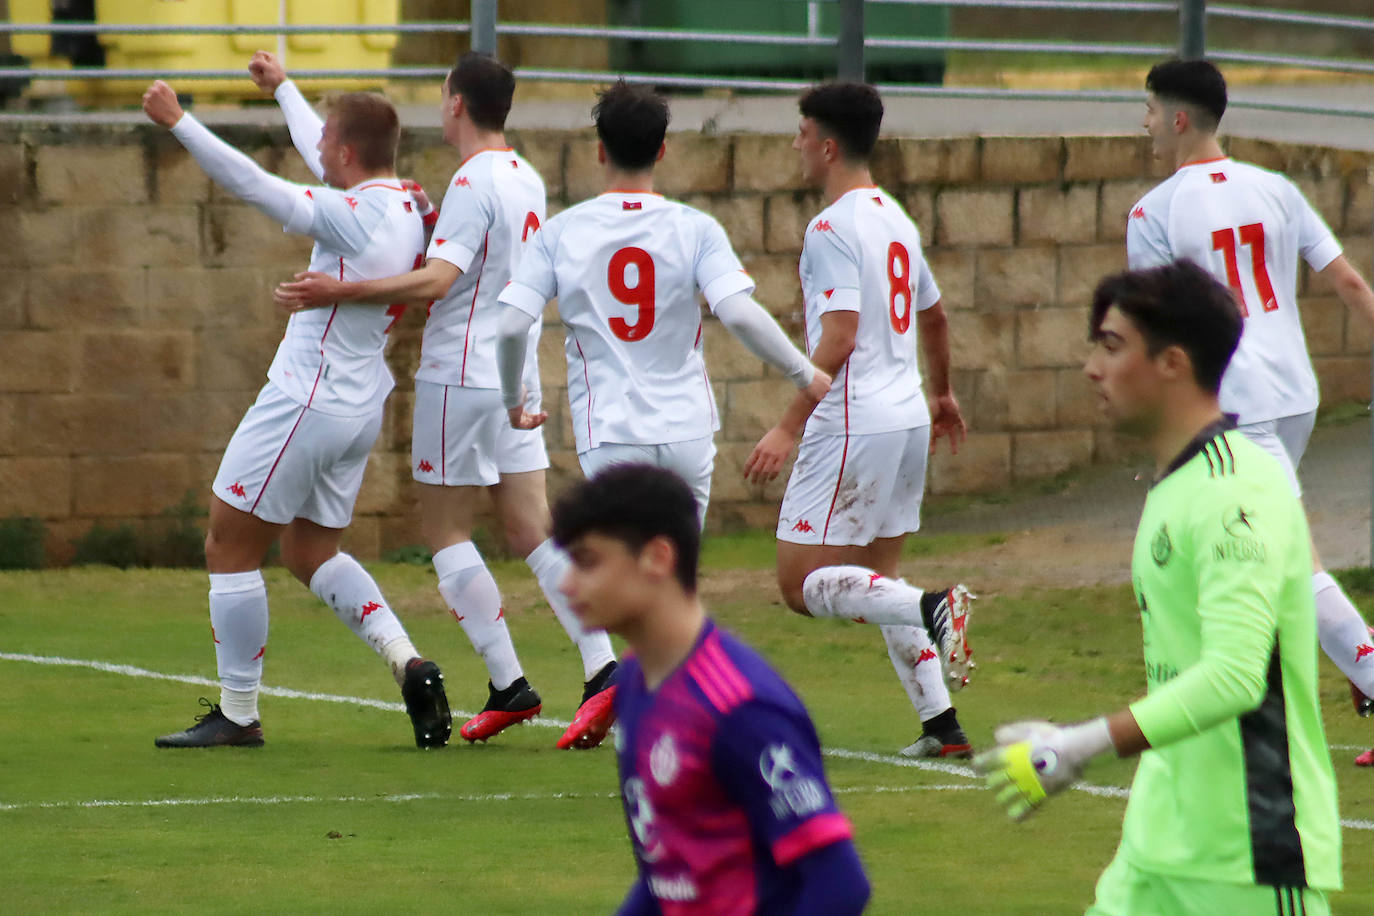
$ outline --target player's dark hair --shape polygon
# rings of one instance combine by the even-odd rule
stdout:
[[[676,555],[675,578],[688,593],[695,593],[700,537],[697,503],[691,490],[678,474],[651,465],[628,463],[610,466],[567,491],[558,499],[552,510],[552,535],[556,545],[566,547],[584,535],[593,533],[624,542],[636,555],[652,538],[663,536],[673,545]]]
[[[1147,90],[1162,99],[1191,106],[1206,120],[1197,126],[1208,131],[1216,131],[1227,105],[1227,90],[1224,78],[1216,66],[1205,60],[1190,60],[1173,59],[1154,65],[1147,75],[1145,85]]]
[[[884,111],[883,104],[877,90],[871,85],[855,82],[832,82],[814,86],[799,99],[799,108],[802,115],[815,121],[824,135],[836,140],[845,158],[852,161],[866,161],[872,153],[878,138]]]
[[[592,113],[598,136],[612,165],[627,171],[638,171],[652,167],[663,144],[670,118],[669,106],[665,98],[648,86],[629,84],[622,79],[600,92]]]
[[[348,92],[332,97],[327,108],[334,120],[340,142],[353,148],[358,164],[367,169],[380,171],[394,169],[400,134],[399,117],[392,103],[378,93],[362,92]]]
[[[1098,339],[1107,310],[1114,306],[1126,316],[1141,333],[1151,357],[1172,344],[1181,347],[1189,356],[1197,385],[1216,395],[1223,375],[1241,337],[1243,320],[1232,291],[1195,264],[1187,261],[1176,261],[1162,266],[1138,271],[1128,271],[1104,278],[1094,291],[1090,321],[1091,338]]]
[[[461,95],[467,115],[478,128],[494,131],[504,130],[506,120],[512,105],[515,82],[513,71],[494,57],[476,52],[469,52],[462,55],[447,77],[446,86],[450,96]]]

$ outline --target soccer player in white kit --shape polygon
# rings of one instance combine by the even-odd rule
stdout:
[[[1245,319],[1242,340],[1223,379],[1220,394],[1223,411],[1237,415],[1238,431],[1273,455],[1285,469],[1295,493],[1301,493],[1296,473],[1314,424],[1319,399],[1317,381],[1307,350],[1298,311],[1297,290],[1299,256],[1337,292],[1346,306],[1374,325],[1374,292],[1343,255],[1340,244],[1289,178],[1225,156],[1215,136],[1228,99],[1224,78],[1213,64],[1199,60],[1172,60],[1154,66],[1146,78],[1147,99],[1144,126],[1152,139],[1154,155],[1172,163],[1177,171],[1136,203],[1127,219],[1128,266],[1135,271],[1181,259],[1195,262],[1233,290]],[[1364,716],[1374,712],[1374,637],[1364,619],[1323,566],[1313,544],[1314,584],[1321,647],[1349,679],[1357,712]],[[1358,756],[1358,765],[1374,767],[1374,750]]]
[[[955,689],[965,685],[971,661],[966,635],[971,594],[961,585],[936,591],[919,590],[902,580],[897,569],[906,535],[918,531],[928,455],[939,437],[947,437],[956,453],[966,428],[950,386],[948,328],[936,283],[923,257],[918,230],[898,201],[874,184],[868,162],[880,131],[884,105],[874,87],[858,83],[830,83],[810,89],[800,100],[801,121],[795,142],[804,178],[821,187],[830,204],[807,226],[800,263],[807,349],[814,364],[835,377],[827,397],[816,406],[797,397],[759,443],[746,464],[745,475],[758,482],[775,478],[801,433],[798,455],[779,511],[777,570],[783,599],[796,613],[879,625],[898,677],[923,723],[920,737],[901,753],[917,757],[971,756],[971,746],[957,719],[941,670],[942,661]],[[926,358],[930,405],[924,393],[917,358],[918,342]],[[941,645],[938,659],[931,636]]]
[[[452,723],[438,667],[421,658],[372,577],[338,545],[350,520],[369,452],[382,425],[384,401],[394,384],[382,354],[397,310],[377,300],[291,316],[268,374],[268,381],[229,442],[213,485],[206,549],[212,631],[222,689],[220,701],[188,729],[156,738],[158,747],[256,746],[264,743],[257,706],[268,628],[267,592],[259,567],[272,544],[280,538],[283,563],[388,663],[401,689],[419,747],[445,746]],[[273,176],[183,112],[171,87],[157,80],[143,97],[149,119],[170,129],[217,184],[279,221],[286,230],[315,238],[310,265],[351,278],[393,273],[413,262],[423,247],[423,226],[410,195],[395,176],[394,163],[400,128],[395,109],[381,96],[359,92],[340,96],[323,124],[292,86],[282,104],[294,141],[325,186],[306,187]]]
[[[572,424],[579,461],[587,477],[614,463],[647,463],[674,471],[691,486],[703,524],[709,498],[719,420],[702,352],[702,317],[696,294],[699,289],[713,312],[744,345],[793,381],[801,397],[814,403],[829,388],[829,375],[816,370],[752,296],[755,283],[745,272],[720,224],[707,214],[653,192],[653,169],[662,154],[670,114],[666,100],[649,88],[620,82],[601,93],[593,111],[606,191],[551,218],[534,240],[509,286],[503,291],[498,354],[503,397],[513,428],[536,428],[547,417],[520,387],[529,327],[537,323],[547,302],[556,297],[564,329]]]
[[[474,517],[485,490],[492,493],[511,551],[525,558],[561,624],[581,653],[584,675],[583,698],[573,722],[557,743],[560,748],[595,746],[586,733],[604,734],[616,661],[606,633],[582,628],[557,586],[567,567],[567,556],[549,540],[550,523],[545,477],[549,462],[541,430],[512,430],[501,405],[495,348],[498,297],[545,218],[545,186],[535,169],[505,142],[504,127],[516,83],[509,68],[488,55],[464,54],[444,82],[441,115],[445,139],[457,149],[462,161],[447,188],[423,266],[407,274],[359,283],[341,282],[328,275],[304,274],[278,288],[277,299],[289,308],[316,307],[336,301],[433,299],[426,321],[416,385],[411,471],[419,486],[423,535],[432,552],[440,593],[487,666],[490,676],[486,707],[458,731],[468,741],[484,740],[541,712],[542,700],[523,674],[505,619],[499,589],[472,540]],[[536,405],[541,392],[536,351],[540,330],[537,322],[526,333],[531,354],[520,378]]]

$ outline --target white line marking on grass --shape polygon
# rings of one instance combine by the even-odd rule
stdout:
[[[218,688],[218,681],[197,676],[168,674],[133,666],[90,660],[0,652],[0,660],[26,662],[52,666],[81,667],[124,676],[170,681]],[[969,766],[862,751],[828,748],[823,753],[829,757],[944,773],[977,780],[978,776]],[[393,712],[404,712],[404,705],[398,702],[264,686],[259,690],[263,695],[357,705]],[[254,803],[253,799],[231,799],[222,800],[157,800],[142,802],[80,802],[64,803],[0,804],[0,811],[37,807],[153,806],[160,805],[228,803],[238,801]],[[521,796],[505,794],[481,796],[385,796],[381,800],[405,800],[443,798],[464,801],[595,797],[568,793],[558,793],[547,796]],[[1125,798],[1130,795],[1128,787],[1104,786],[1080,782],[1071,786],[1074,790],[1105,798]],[[538,717],[526,723],[536,726],[565,729],[570,723],[565,720]],[[362,797],[343,797],[332,799],[302,796],[280,798],[285,801],[340,801],[373,800]],[[1374,830],[1374,820],[1342,820],[1341,824],[1349,829]],[[982,788],[976,783],[972,785],[911,787],[910,792],[942,788],[948,790]],[[870,791],[877,792],[907,791],[907,789],[873,787],[866,789],[852,789],[848,792]],[[1363,750],[1363,746],[1331,745],[1336,750]],[[470,717],[476,713],[454,710],[455,717]],[[837,795],[847,790],[835,789]]]
[[[418,801],[437,801],[475,803],[514,801],[597,800],[619,800],[619,793],[550,792],[546,793],[497,793],[475,794],[411,793],[370,796],[354,795],[328,796],[293,795],[255,796],[220,796],[196,798],[169,798],[138,800],[101,799],[46,802],[0,803],[0,812],[33,809],[48,809],[155,808],[248,805],[268,806],[290,804],[347,803],[404,803]],[[901,794],[925,791],[962,791],[980,788],[970,784],[930,784],[903,786],[858,786],[835,788],[836,795],[880,794]]]

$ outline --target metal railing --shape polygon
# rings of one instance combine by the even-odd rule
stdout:
[[[1177,15],[1179,24],[1177,45],[1090,42],[891,37],[865,33],[865,0],[816,0],[806,5],[838,7],[839,19],[836,35],[803,34],[591,25],[557,25],[498,21],[496,0],[473,0],[471,21],[353,25],[246,24],[174,25],[84,22],[0,23],[0,33],[68,35],[242,35],[470,34],[473,49],[494,53],[499,35],[585,40],[651,42],[697,42],[835,49],[834,72],[842,78],[865,78],[865,51],[891,51],[1038,54],[1159,58],[1175,54],[1186,57],[1208,56],[1215,61],[1374,75],[1374,61],[1270,54],[1237,49],[1207,49],[1206,22],[1211,17],[1374,33],[1374,18],[1274,10],[1193,0],[869,0],[871,5]],[[574,82],[604,82],[620,77],[672,87],[794,92],[810,80],[746,76],[711,76],[698,73],[646,73],[523,67],[515,72],[522,78]],[[126,67],[0,67],[0,80],[149,79],[167,76],[188,80],[239,78],[242,71],[216,68],[174,70]],[[1077,90],[1023,92],[993,88],[960,88],[917,84],[883,83],[885,93],[962,98],[1039,98],[1115,101],[1135,96],[1107,91]],[[378,68],[293,69],[293,73],[306,79],[431,79],[443,76],[445,66],[391,66]],[[1232,103],[1237,107],[1374,117],[1374,109],[1238,99]]]

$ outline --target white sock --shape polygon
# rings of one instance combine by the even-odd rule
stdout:
[[[1312,581],[1315,597],[1318,633],[1322,649],[1346,676],[1367,696],[1374,697],[1374,652],[1369,650],[1374,646],[1367,624],[1330,574],[1324,571],[1314,574]]]
[[[488,669],[492,686],[498,690],[506,688],[523,674],[509,634],[498,586],[473,543],[467,541],[444,548],[433,555],[433,563],[439,580],[438,589]]]
[[[888,648],[888,653],[898,677],[921,721],[926,722],[952,706],[938,654],[923,626],[899,626],[885,625],[880,628]]]
[[[387,662],[398,682],[402,679],[406,663],[419,654],[410,640],[402,624],[389,607],[375,580],[351,555],[340,552],[319,566],[310,580],[310,590],[332,608],[337,617],[371,648]]]
[[[219,677],[222,686],[220,707],[225,716],[239,725],[247,725],[258,719],[257,696],[261,680],[268,629],[268,604],[265,583],[259,569],[248,572],[225,574],[210,574],[209,609]]]
[[[884,577],[865,567],[836,565],[816,569],[804,579],[803,595],[807,610],[814,616],[849,620],[861,623],[923,627],[920,606],[922,591],[901,581]]]
[[[589,680],[608,663],[616,659],[608,636],[604,630],[588,630],[584,628],[559,589],[559,585],[570,563],[569,557],[547,538],[525,560],[536,578],[559,622],[581,654],[584,671],[584,680]]]

